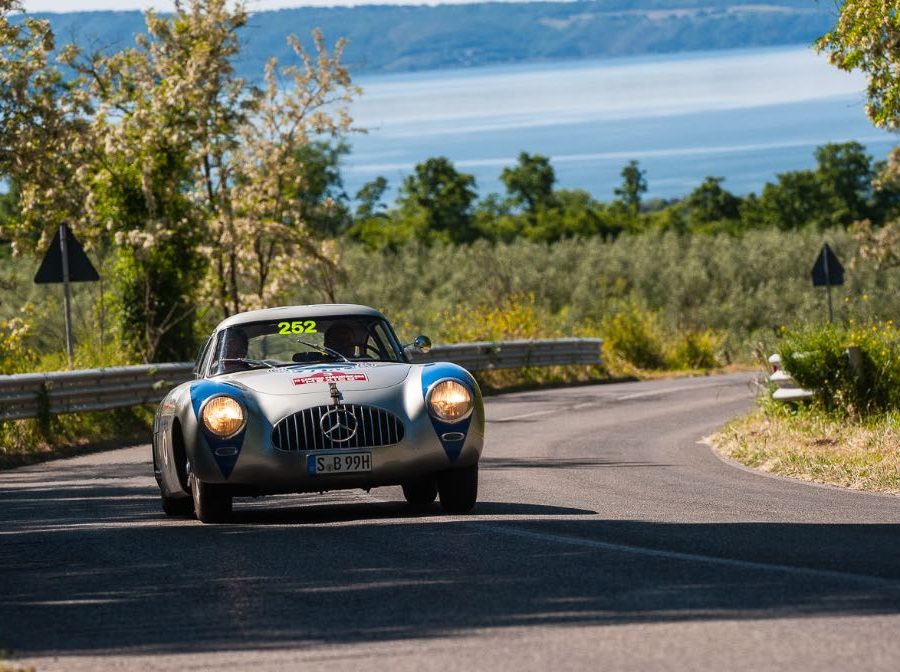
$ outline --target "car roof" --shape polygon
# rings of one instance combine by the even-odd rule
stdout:
[[[244,312],[233,315],[225,319],[216,327],[216,331],[235,325],[284,319],[312,318],[343,315],[368,316],[384,318],[381,312],[371,307],[357,304],[312,304],[275,307]]]

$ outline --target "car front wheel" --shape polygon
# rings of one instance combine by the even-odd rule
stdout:
[[[437,484],[433,476],[405,483],[402,486],[403,493],[406,500],[411,507],[415,509],[424,509],[434,502],[438,494]]]
[[[475,505],[477,499],[478,479],[478,464],[467,467],[449,470],[441,474],[437,482],[441,505],[448,513],[461,514],[469,513]]]
[[[174,517],[183,517],[190,516],[194,511],[194,506],[192,498],[188,497],[173,498],[162,495],[161,500],[163,510],[167,516]]]
[[[194,510],[196,516],[202,523],[218,523],[227,522],[232,512],[232,496],[223,490],[222,486],[206,483],[191,475],[190,479]]]

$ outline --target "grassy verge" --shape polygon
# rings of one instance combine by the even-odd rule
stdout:
[[[4,650],[0,649],[0,672],[36,672],[34,667],[29,666],[27,667],[23,667],[7,660],[9,654]]]
[[[731,422],[712,439],[713,448],[722,455],[748,466],[772,473],[810,481],[861,490],[900,494],[900,413],[895,412],[860,421],[841,420],[816,409],[786,409],[761,409],[744,418]]]
[[[87,413],[74,413],[50,417],[46,423],[33,419],[0,422],[0,469],[7,469],[56,458],[67,457],[120,446],[132,442],[150,442],[154,408],[137,406],[129,408]]]

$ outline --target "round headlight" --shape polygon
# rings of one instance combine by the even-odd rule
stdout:
[[[466,418],[473,410],[473,397],[468,387],[454,380],[445,380],[436,384],[429,393],[427,401],[430,412],[439,419],[448,422],[455,422]]]
[[[228,438],[238,433],[243,427],[245,423],[245,418],[242,406],[232,397],[224,396],[220,396],[210,399],[205,405],[201,414],[203,423],[207,430],[219,438]]]

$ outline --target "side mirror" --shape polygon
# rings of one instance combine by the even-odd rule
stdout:
[[[424,335],[418,335],[414,340],[413,345],[412,343],[413,348],[423,354],[427,353],[431,350],[432,344],[430,338]]]

